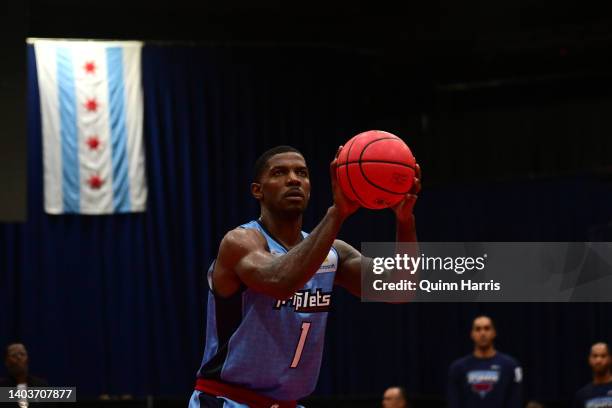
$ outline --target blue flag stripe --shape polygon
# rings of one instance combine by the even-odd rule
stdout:
[[[69,49],[65,48],[59,47],[56,54],[58,91],[59,106],[60,112],[60,133],[62,144],[61,152],[62,160],[62,187],[64,212],[80,212],[80,191],[79,152],[77,121],[77,108],[74,77],[71,54]]]
[[[127,138],[125,100],[125,96],[123,72],[123,53],[122,48],[116,47],[110,47],[106,49],[109,95],[109,114],[110,138],[112,153],[113,184],[114,202],[115,211],[124,212],[130,211],[130,198],[128,170]]]

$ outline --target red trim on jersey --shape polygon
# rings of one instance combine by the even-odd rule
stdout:
[[[208,379],[197,378],[195,389],[218,397],[226,397],[240,403],[245,404],[252,408],[296,408],[298,402],[294,401],[279,401],[257,393],[253,391],[237,386]]]

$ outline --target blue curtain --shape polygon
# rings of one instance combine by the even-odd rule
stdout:
[[[208,190],[207,146],[202,112],[205,108],[204,95],[184,86],[174,65],[160,70],[148,51],[144,53],[143,69],[146,98],[145,133],[149,196],[147,212],[140,214],[104,216],[47,215],[43,213],[43,197],[41,129],[37,83],[33,47],[28,48],[28,220],[25,224],[3,225],[0,231],[2,241],[0,339],[2,344],[15,340],[23,341],[30,349],[32,372],[47,376],[53,384],[75,384],[83,395],[96,395],[102,393],[174,393],[188,390],[201,352],[202,330],[202,290],[201,273],[210,257],[210,212],[207,204]],[[177,86],[165,86],[173,76]]]
[[[341,63],[331,78],[324,79],[330,57],[339,62],[344,58],[332,52],[308,56],[306,68],[295,63],[302,57],[299,50],[273,51],[240,50],[145,46],[142,61],[145,108],[146,169],[149,188],[148,207],[146,213],[106,216],[47,215],[43,211],[42,148],[38,88],[33,47],[28,47],[28,222],[0,225],[0,345],[17,340],[25,342],[30,352],[32,372],[48,377],[52,384],[76,385],[82,395],[121,394],[189,395],[203,351],[205,285],[202,277],[225,231],[257,215],[258,208],[248,193],[252,163],[264,148],[289,140],[314,158],[318,149],[312,135],[335,133],[347,135],[362,127],[357,121],[348,129],[333,128],[342,117],[359,116],[350,95],[330,99],[326,89],[341,72]],[[288,93],[298,108],[309,105],[320,117],[310,118],[284,100]],[[309,70],[317,73],[300,88],[291,87]],[[350,87],[358,71],[349,75],[335,95]],[[327,182],[327,165],[313,171]],[[279,121],[269,106],[285,110]],[[334,104],[342,105],[346,108],[333,110]]]
[[[277,144],[292,144],[302,150],[310,164],[314,190],[311,205],[305,218],[305,230],[313,228],[331,202],[327,166],[339,144],[363,129],[381,128],[406,136],[424,167],[425,185],[416,210],[421,241],[481,240],[586,240],[595,227],[609,222],[612,193],[608,182],[588,176],[535,181],[527,180],[493,184],[461,182],[435,186],[427,185],[427,169],[439,167],[433,145],[425,155],[421,148],[426,141],[416,113],[394,106],[378,99],[393,94],[395,87],[371,56],[331,49],[291,48],[208,48],[146,45],[143,50],[143,82],[145,97],[145,137],[149,199],[146,213],[108,216],[51,216],[43,213],[40,115],[33,48],[28,48],[28,222],[0,225],[0,346],[16,339],[25,342],[30,351],[32,372],[48,377],[52,384],[78,386],[79,394],[122,393],[188,396],[204,345],[204,303],[206,291],[203,275],[225,231],[258,215],[258,207],[248,193],[252,165],[260,152]],[[468,325],[475,314],[486,312],[496,318],[499,334],[498,346],[523,361],[528,396],[543,398],[567,398],[590,376],[584,359],[591,341],[612,339],[611,306],[607,304],[433,304],[396,305],[364,304],[338,289],[328,327],[324,359],[317,394],[357,394],[378,393],[391,383],[405,384],[410,392],[442,394],[449,361],[469,352]],[[361,241],[392,241],[394,228],[390,212],[361,211],[346,222],[340,237],[358,247]]]

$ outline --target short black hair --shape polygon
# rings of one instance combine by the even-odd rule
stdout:
[[[280,145],[267,150],[261,154],[255,163],[254,168],[254,181],[259,181],[260,178],[264,171],[268,161],[274,155],[283,153],[292,152],[297,153],[303,156],[303,154],[297,149],[291,146],[285,145]]]

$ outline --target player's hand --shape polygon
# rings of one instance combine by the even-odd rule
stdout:
[[[406,195],[403,200],[396,205],[391,207],[395,214],[398,221],[407,221],[412,219],[413,215],[413,209],[421,189],[421,170],[419,165],[417,162],[413,186],[410,190]]]
[[[342,217],[345,218],[349,216],[357,210],[360,206],[359,204],[349,199],[343,192],[337,181],[337,174],[336,170],[337,166],[337,160],[340,152],[343,146],[339,146],[334,159],[330,165],[330,174],[333,197],[334,205],[339,211]]]

